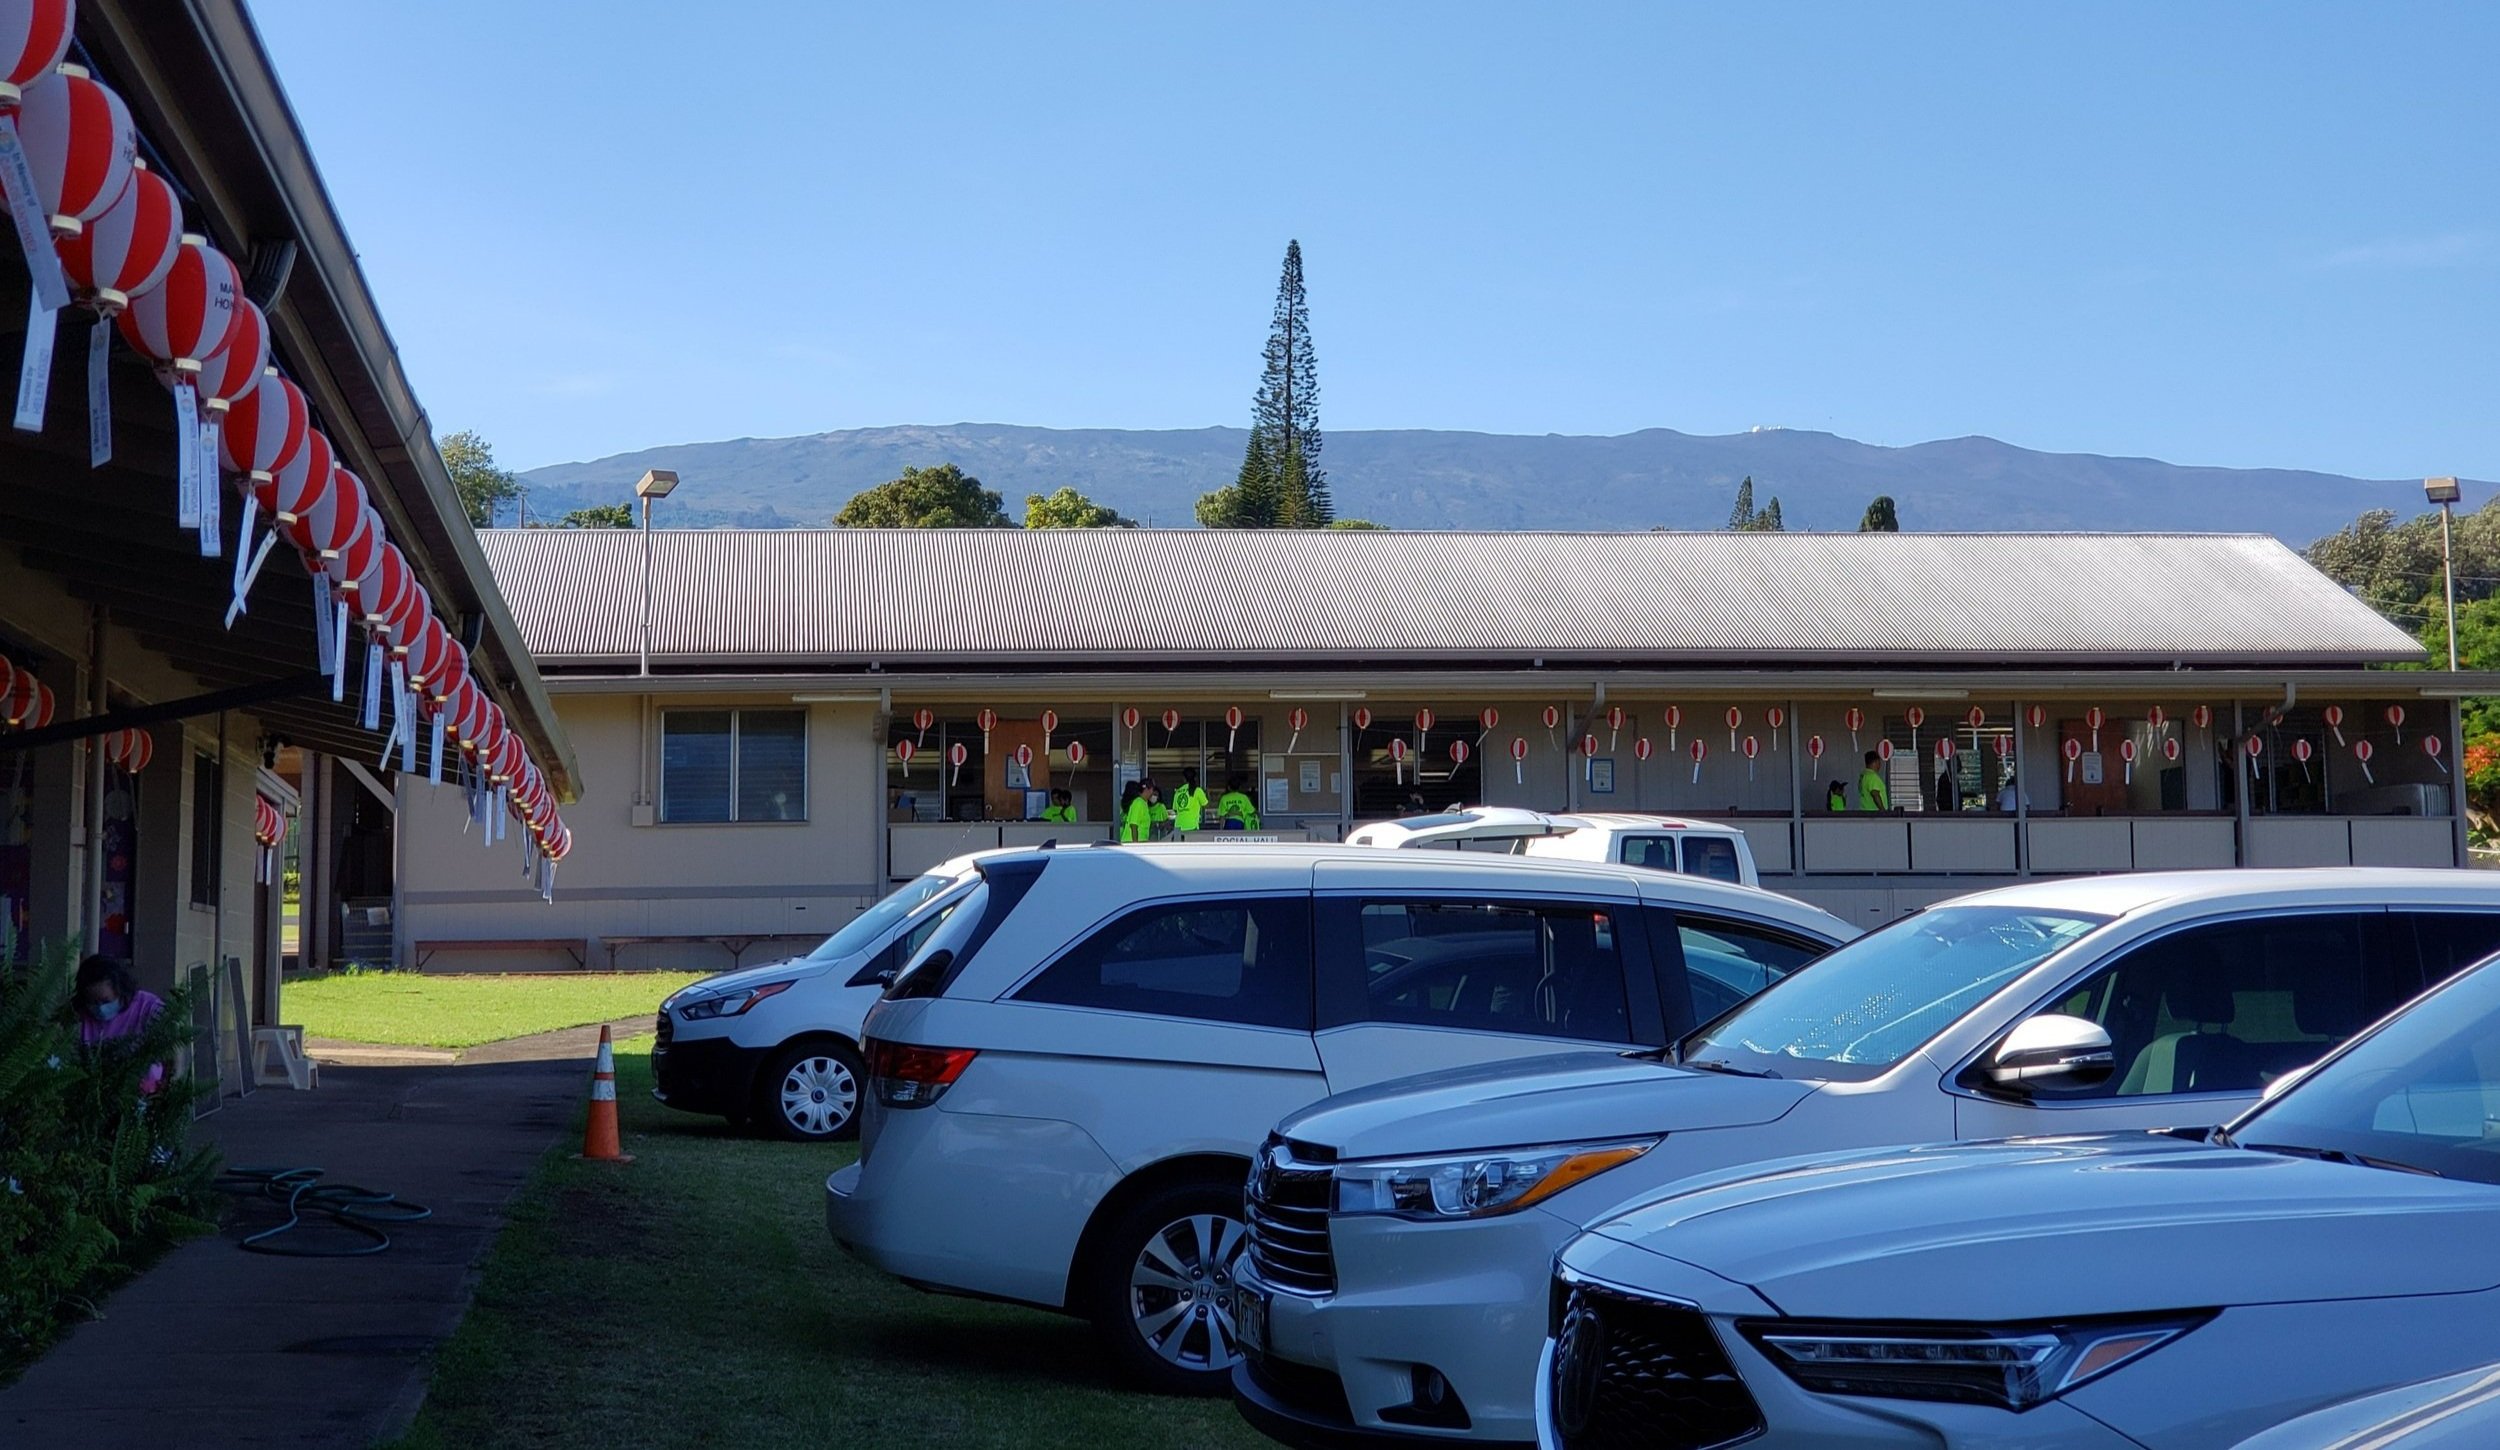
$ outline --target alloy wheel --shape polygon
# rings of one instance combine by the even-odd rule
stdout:
[[[1148,1237],[1132,1268],[1128,1289],[1131,1321],[1140,1339],[1165,1361],[1184,1370],[1227,1371],[1241,1359],[1236,1337],[1234,1269],[1246,1246],[1246,1226],[1237,1218],[1219,1214],[1196,1214],[1176,1220]]]

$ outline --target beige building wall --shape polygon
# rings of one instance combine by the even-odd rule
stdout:
[[[644,804],[657,798],[658,711],[670,708],[794,708],[789,695],[675,697],[560,693],[556,713],[574,744],[587,794],[562,809],[576,845],[558,872],[553,902],[542,901],[525,873],[518,833],[488,849],[466,822],[462,795],[450,785],[434,789],[421,774],[400,779],[401,888],[407,947],[430,968],[554,969],[575,964],[563,941],[595,967],[636,967],[727,970],[733,954],[712,938],[751,939],[744,962],[767,961],[776,942],[791,946],[834,931],[879,897],[882,753],[874,705],[808,704],[806,821],[663,825]],[[437,943],[462,941],[531,942],[538,946],[437,950]]]

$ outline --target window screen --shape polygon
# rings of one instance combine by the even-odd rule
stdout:
[[[1069,952],[1018,994],[1018,1000],[1251,1025],[1309,1030],[1312,1015],[1308,903],[1298,898],[1178,903],[1145,908],[1118,919]]]
[[[806,819],[806,712],[799,710],[670,710],[663,714],[660,819],[670,823],[712,823],[736,821],[801,821]]]
[[[1631,1041],[1621,938],[1612,915],[1594,908],[1492,905],[1474,901],[1364,902],[1359,912],[1364,1020],[1611,1042]]]

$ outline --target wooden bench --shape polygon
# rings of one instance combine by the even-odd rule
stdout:
[[[719,946],[731,954],[733,971],[741,966],[744,953],[758,944],[777,941],[822,940],[818,936],[802,933],[756,933],[732,935],[701,933],[697,934],[624,935],[604,936],[598,940],[606,947],[609,969],[615,971],[618,948],[626,946],[672,944],[707,944]]]
[[[444,951],[495,950],[514,952],[562,951],[573,959],[577,967],[586,970],[593,939],[567,937],[561,938],[509,939],[446,939],[417,941],[412,943],[416,967],[421,971],[434,954]]]

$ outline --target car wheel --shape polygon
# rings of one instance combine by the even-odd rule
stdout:
[[[1247,1245],[1240,1186],[1197,1181],[1160,1189],[1127,1209],[1107,1233],[1091,1271],[1089,1316],[1129,1378],[1159,1392],[1198,1395],[1226,1394],[1231,1370],[1241,1357],[1236,1336],[1234,1271]]]
[[[859,1057],[847,1043],[820,1041],[800,1044],[777,1055],[759,1080],[755,1123],[769,1135],[792,1141],[832,1141],[854,1137],[858,1130],[858,1112],[865,1076]]]

